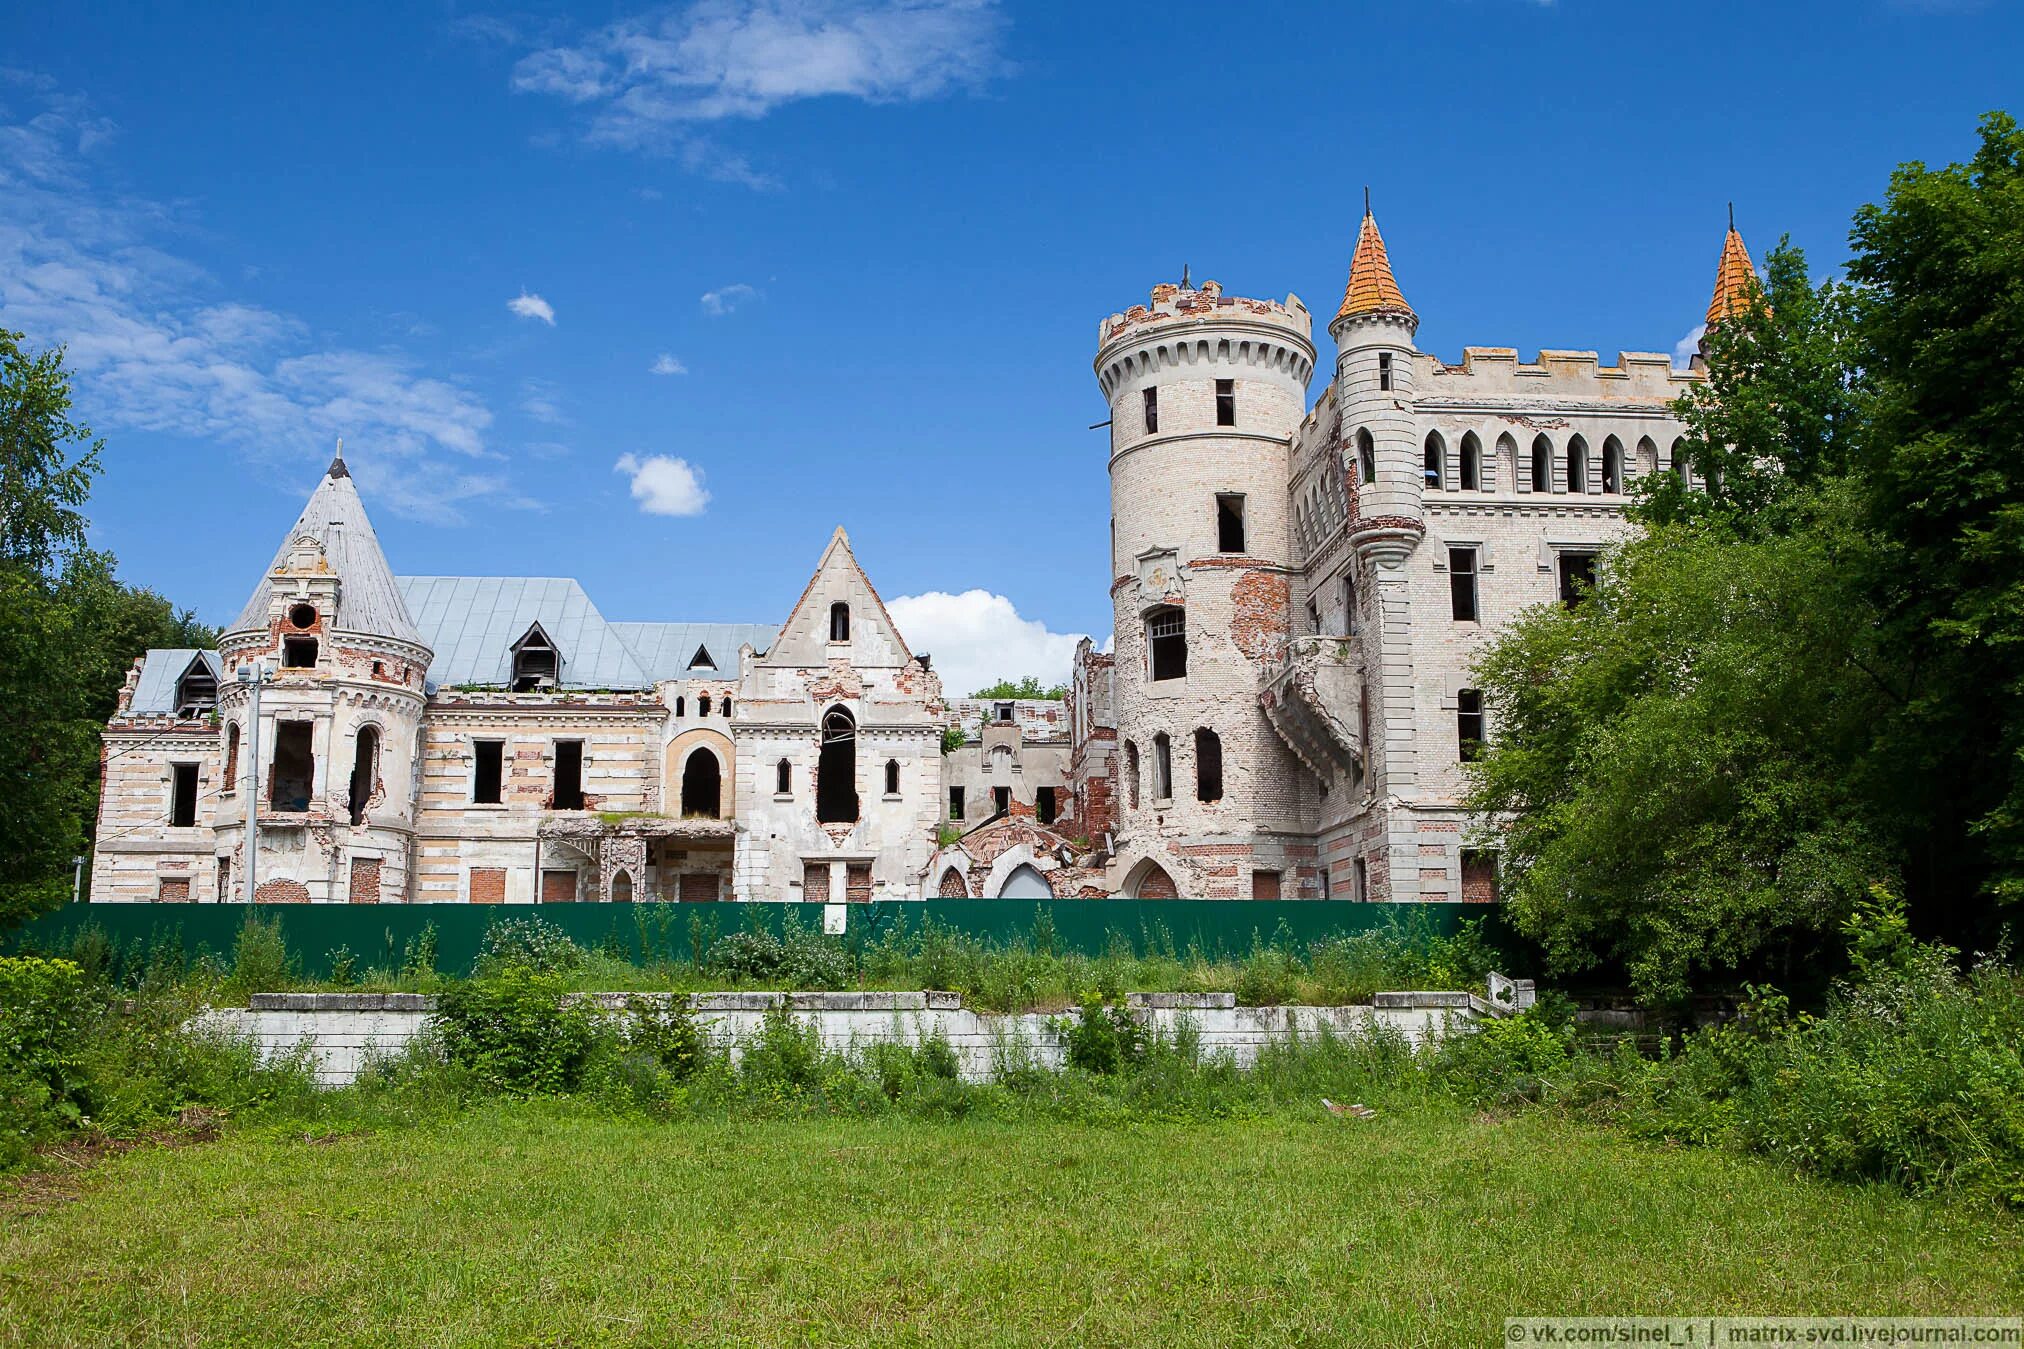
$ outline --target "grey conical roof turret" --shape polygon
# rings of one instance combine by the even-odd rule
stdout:
[[[352,478],[340,455],[334,460],[256,586],[231,631],[265,628],[267,624],[272,590],[269,576],[284,566],[295,540],[306,534],[316,538],[323,548],[326,562],[341,585],[332,628],[396,639],[427,647],[427,643],[412,622]]]

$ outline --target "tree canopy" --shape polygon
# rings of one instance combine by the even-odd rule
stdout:
[[[1068,687],[1064,685],[1043,686],[1036,676],[1028,675],[1017,680],[1001,679],[995,683],[974,692],[971,697],[981,699],[1033,699],[1062,700],[1067,697]]]

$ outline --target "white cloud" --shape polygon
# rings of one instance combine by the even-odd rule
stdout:
[[[702,142],[694,128],[725,119],[758,119],[783,104],[830,95],[877,103],[923,100],[978,83],[1006,68],[998,49],[1005,22],[997,0],[704,0],[689,7],[619,20],[569,43],[536,49],[516,64],[511,81],[517,91],[549,95],[587,108],[586,140],[626,148],[687,153]],[[718,160],[706,152],[691,169],[763,187],[771,182],[736,159]]]
[[[512,313],[522,318],[537,319],[551,326],[555,325],[555,312],[552,306],[538,294],[530,294],[524,288],[519,296],[507,302],[507,306]]]
[[[613,470],[631,477],[631,496],[639,502],[642,513],[671,516],[694,516],[702,513],[711,497],[701,484],[702,472],[681,458],[658,455],[642,459],[629,453],[620,457]]]
[[[1698,352],[1706,330],[1705,324],[1697,324],[1681,339],[1675,345],[1672,355],[1672,363],[1675,369],[1685,369],[1689,367],[1693,358]]]
[[[714,316],[722,316],[733,312],[747,301],[757,297],[759,293],[753,286],[743,283],[735,283],[704,293],[700,298],[700,303],[705,313]]]
[[[1052,633],[1042,621],[1022,618],[1010,598],[980,589],[971,589],[958,594],[934,591],[888,601],[887,610],[912,650],[929,652],[950,696],[966,696],[1001,679],[1019,679],[1030,674],[1049,686],[1069,681],[1074,649],[1084,634]]]
[[[95,187],[89,153],[114,133],[79,97],[56,94],[47,81],[14,80],[41,109],[25,120],[0,123],[0,325],[26,332],[31,346],[65,343],[80,410],[100,430],[140,429],[235,447],[250,459],[283,466],[327,462],[335,437],[346,437],[349,461],[377,505],[418,518],[455,523],[462,503],[529,505],[496,470],[476,466],[499,457],[485,445],[492,414],[481,398],[455,383],[426,375],[398,349],[355,350],[317,346],[310,326],[291,316],[219,296],[216,278],[160,247],[155,239],[192,228],[171,204],[106,195]]]
[[[569,420],[561,408],[559,387],[548,381],[529,378],[521,383],[520,410],[531,419],[552,425],[564,424]]]
[[[684,363],[669,353],[661,353],[648,369],[650,373],[661,376],[678,375],[685,375],[689,373]]]

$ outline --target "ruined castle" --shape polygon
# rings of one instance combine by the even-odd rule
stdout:
[[[1469,669],[1485,641],[1529,605],[1578,602],[1641,474],[1682,472],[1670,402],[1703,374],[1659,354],[1545,350],[1527,364],[1510,348],[1468,347],[1455,365],[1415,348],[1417,317],[1396,280],[1374,218],[1365,214],[1331,332],[1337,364],[1317,402],[1307,403],[1317,355],[1304,304],[1226,296],[1215,282],[1155,286],[1148,302],[1101,321],[1094,370],[1110,411],[1112,653],[1080,645],[1066,701],[946,698],[929,655],[911,650],[838,529],[781,624],[609,621],[573,579],[396,576],[341,456],[334,460],[216,651],[152,650],[136,663],[104,735],[103,784],[90,891],[93,901],[350,903],[794,899],[827,905],[929,897],[1161,896],[1486,901],[1496,897],[1496,853],[1461,810],[1462,766],[1495,727]],[[1741,305],[1754,273],[1733,227],[1724,241],[1710,323]]]

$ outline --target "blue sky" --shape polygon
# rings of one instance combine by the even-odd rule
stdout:
[[[93,533],[136,579],[220,622],[231,620],[341,435],[394,566],[403,572],[576,575],[611,619],[780,620],[839,522],[906,629],[958,683],[982,669],[1061,675],[1073,634],[1108,635],[1104,408],[1089,369],[1098,321],[1189,266],[1238,294],[1302,297],[1323,316],[1338,297],[1367,183],[1426,349],[1454,358],[1465,344],[1671,351],[1706,307],[1727,201],[1757,256],[1787,231],[1823,266],[1842,259],[1848,218],[1901,160],[1964,158],[1979,112],[2019,101],[2020,5],[1940,0],[1734,5],[1512,0],[1131,6],[950,0],[715,0],[690,6],[511,9],[215,5],[172,14],[153,4],[15,7],[0,64],[0,324],[70,347],[80,407],[108,444]]]

